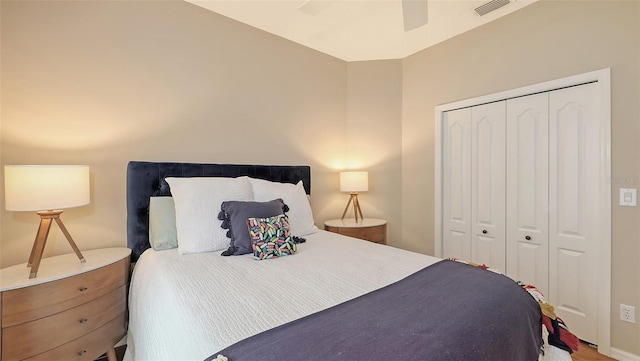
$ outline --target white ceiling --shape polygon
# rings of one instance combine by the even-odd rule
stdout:
[[[405,32],[403,26],[401,0],[207,0],[184,0],[225,16],[341,59],[348,61],[355,61],[403,58],[407,56],[529,5],[538,0],[511,0],[511,3],[483,16],[476,15],[474,9],[490,0],[428,0],[428,24],[412,31]]]

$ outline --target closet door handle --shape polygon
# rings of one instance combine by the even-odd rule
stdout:
[[[525,239],[527,240],[531,240],[531,237],[527,235],[526,237],[525,235]]]
[[[482,230],[483,235],[484,234],[487,234],[489,232],[486,230]]]

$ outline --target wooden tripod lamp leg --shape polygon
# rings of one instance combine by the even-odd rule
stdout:
[[[43,252],[47,239],[52,222],[52,218],[41,215],[41,220],[37,235],[36,236],[28,264],[31,268],[29,278],[31,279],[36,278],[40,263],[42,258]]]
[[[41,218],[40,224],[29,259],[27,266],[31,268],[29,279],[36,278],[41,261],[44,249],[53,220],[55,220],[73,249],[75,253],[81,262],[86,262],[86,261],[76,244],[71,237],[69,233],[59,217],[62,212],[60,209],[55,211],[42,211],[37,213]]]
[[[49,232],[51,223],[50,220],[46,223],[44,218],[41,219],[37,233],[33,243],[31,252],[27,263],[27,267],[31,267],[36,253],[36,249],[42,236],[41,235],[44,231],[44,239],[45,243]]]
[[[59,216],[54,218],[56,222],[62,231],[77,256],[82,263],[86,262],[85,258],[84,257],[69,233],[59,217]]]
[[[358,197],[357,199],[357,194],[353,194],[352,196],[354,200],[354,211],[356,224],[358,221],[358,216],[360,216],[360,219],[363,220],[364,218],[360,207]]]
[[[353,209],[354,213],[355,221],[357,224],[359,217],[362,221],[364,218],[361,211],[357,195],[357,193],[350,193],[350,198],[345,209],[341,218],[341,220],[344,219],[350,205],[353,204]]]
[[[358,201],[357,194],[352,194],[351,197],[353,200],[353,207],[355,222],[358,223]]]
[[[344,219],[346,214],[353,199],[353,195],[352,195],[349,200],[346,206],[342,215],[341,220]]]

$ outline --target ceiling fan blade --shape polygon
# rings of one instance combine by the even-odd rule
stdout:
[[[428,20],[428,7],[427,0],[402,0],[402,4],[404,25],[404,31],[410,31],[416,29],[422,26],[427,24]]]

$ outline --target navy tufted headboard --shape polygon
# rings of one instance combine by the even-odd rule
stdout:
[[[311,185],[310,180],[310,166],[304,166],[238,165],[154,162],[132,161],[128,163],[127,174],[126,190],[127,204],[127,246],[132,249],[132,262],[136,261],[143,252],[150,247],[149,238],[149,198],[153,196],[171,196],[169,186],[164,179],[168,177],[233,177],[246,176],[284,183],[297,183],[302,179],[306,193],[310,194]]]

